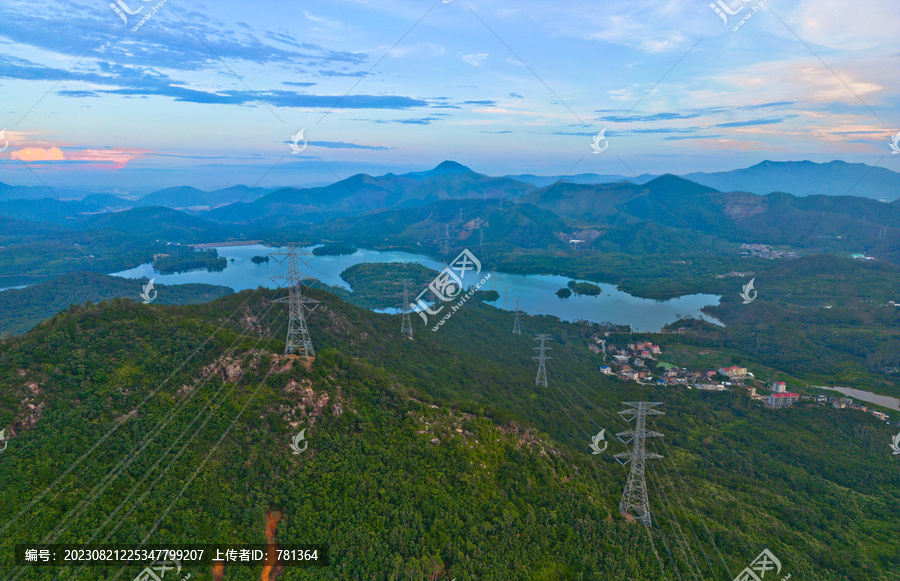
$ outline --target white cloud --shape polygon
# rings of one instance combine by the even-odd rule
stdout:
[[[490,54],[484,53],[478,54],[471,54],[462,56],[463,61],[473,66],[481,66],[483,62]]]
[[[898,50],[898,33],[900,33],[900,13],[895,0],[867,0],[863,3],[857,4],[841,0],[801,0],[794,9],[785,15],[777,12],[785,21],[804,41],[820,46],[843,51],[878,50],[894,52]]]

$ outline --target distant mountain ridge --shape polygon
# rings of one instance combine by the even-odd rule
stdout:
[[[330,217],[353,215],[383,209],[422,206],[443,200],[484,199],[515,199],[537,189],[533,185],[506,178],[489,176],[475,172],[467,167],[452,161],[445,161],[431,170],[400,175],[388,174],[381,176],[357,174],[327,186],[312,188],[284,188],[260,197],[252,203],[239,203],[221,207],[204,214],[207,219],[218,220],[226,218],[243,222],[275,216],[317,221]]]
[[[679,175],[681,177],[723,192],[747,192],[759,195],[781,192],[789,193],[798,197],[813,195],[841,196],[848,195],[890,201],[900,200],[900,174],[891,170],[860,163],[848,163],[841,161],[818,163],[807,161],[797,161],[779,162],[766,160],[751,167],[720,172],[696,172]],[[578,184],[604,184],[624,181],[641,184],[646,183],[659,176],[644,174],[634,177],[613,174],[609,175],[587,173],[568,176],[509,175],[504,177],[544,187],[551,185],[559,181]]]
[[[530,174],[508,175],[503,177],[532,184],[538,187],[545,187],[561,181],[562,182],[578,184],[601,184],[621,182],[644,183],[658,176],[649,174],[645,174],[635,177],[628,177],[616,174],[602,174],[585,173],[581,174],[546,176],[541,176]]]
[[[142,197],[135,202],[135,206],[164,206],[177,209],[199,207],[215,207],[238,202],[251,202],[272,191],[271,189],[261,188],[253,188],[243,185],[237,185],[231,187],[207,192],[190,186],[183,186],[168,188],[150,193]]]
[[[356,185],[381,189],[386,206],[470,195],[481,193],[471,191],[472,183],[478,179],[494,180],[491,189],[504,185],[514,190],[510,197],[560,182],[588,185],[627,182],[643,185],[660,176],[651,174],[632,175],[584,173],[580,174],[542,176],[531,174],[488,176],[452,160],[445,160],[432,169],[402,174],[389,173],[379,176],[359,174],[331,184],[314,187],[260,188],[239,185],[207,192],[191,186],[178,186],[155,191],[133,201],[109,194],[81,194],[42,187],[14,186],[0,182],[0,203],[17,200],[39,201],[46,199],[68,202],[77,213],[118,210],[133,207],[160,206],[191,211],[205,211],[237,204],[251,204],[274,193],[280,194],[276,199],[290,197],[290,192],[297,193],[296,199],[315,199],[321,206],[322,194],[339,195],[339,191]],[[683,178],[725,192],[746,192],[763,195],[775,192],[784,192],[800,197],[817,194],[831,196],[850,195],[888,201],[900,200],[900,174],[888,169],[860,163],[795,161],[782,162],[766,160],[750,167],[720,172],[695,172],[679,175]],[[0,215],[30,219],[36,218],[15,213],[5,214],[0,206]],[[424,191],[427,187],[445,188],[443,194],[438,191],[431,195]],[[504,197],[495,191],[492,197]],[[79,198],[82,204],[73,204]]]
[[[836,161],[821,164],[808,161],[775,162],[766,160],[749,168],[710,173],[699,172],[681,175],[687,179],[723,191],[743,191],[761,195],[777,192],[785,192],[800,197],[817,194],[829,196],[853,196],[892,201],[900,199],[900,174],[890,170],[865,164]]]

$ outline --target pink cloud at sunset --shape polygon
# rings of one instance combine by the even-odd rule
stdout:
[[[38,148],[28,148],[12,151],[9,156],[13,159],[18,159],[22,161],[51,161],[64,160],[65,158],[62,151],[57,147],[53,147],[48,149]]]
[[[24,148],[9,153],[12,159],[35,162],[52,161],[93,162],[105,165],[112,169],[122,169],[128,161],[144,155],[144,151],[113,149],[104,149],[100,150],[90,149],[72,151],[65,153],[56,146],[47,148]]]

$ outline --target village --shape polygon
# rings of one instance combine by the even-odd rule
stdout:
[[[662,351],[659,346],[649,341],[629,342],[620,347],[609,343],[601,333],[595,333],[588,347],[592,352],[603,357],[608,364],[601,366],[601,372],[625,380],[631,380],[643,385],[676,386],[682,385],[689,389],[708,391],[727,391],[735,389],[743,389],[747,391],[751,399],[759,401],[771,408],[787,408],[802,400],[825,405],[831,404],[835,409],[851,409],[871,414],[880,420],[888,422],[889,415],[870,407],[856,403],[850,398],[828,396],[821,394],[815,396],[799,394],[788,390],[785,382],[775,382],[767,386],[745,367],[736,365],[714,369],[694,370],[679,367],[659,360]],[[768,394],[757,394],[757,387],[764,388],[768,390]]]

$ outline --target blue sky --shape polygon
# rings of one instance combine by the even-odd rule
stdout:
[[[766,159],[863,162],[900,171],[900,159],[887,146],[900,127],[900,11],[888,0],[846,1],[720,0],[727,23],[703,0],[535,2],[334,0],[330,2],[120,0],[127,22],[104,0],[36,3],[4,0],[0,10],[0,143],[0,182],[137,193],[178,184],[210,189],[241,184],[269,187],[329,182],[360,172],[374,174],[423,170],[450,158],[489,175],[589,173],[614,174],[714,171],[745,167]],[[602,154],[592,154],[591,138],[605,127],[608,147]],[[307,146],[300,154],[291,154],[291,137],[303,128]]]

